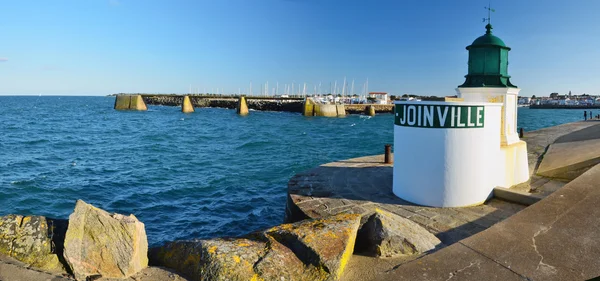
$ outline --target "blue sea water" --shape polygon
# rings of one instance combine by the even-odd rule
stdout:
[[[13,213],[65,218],[72,212],[76,200],[81,199],[108,211],[136,215],[146,226],[149,241],[153,246],[169,240],[239,235],[281,223],[284,215],[287,182],[294,174],[321,164],[337,160],[383,153],[384,144],[393,142],[393,118],[391,114],[368,117],[355,115],[342,118],[308,118],[296,113],[252,111],[246,118],[236,115],[234,110],[215,108],[201,108],[190,114],[182,114],[179,107],[150,106],[148,112],[126,112],[113,110],[114,97],[5,97],[0,97],[0,216]],[[534,110],[519,108],[519,126],[528,131],[582,119],[582,110]]]

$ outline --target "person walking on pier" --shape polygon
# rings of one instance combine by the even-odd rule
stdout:
[[[586,122],[587,118],[587,111],[584,111],[584,119]]]

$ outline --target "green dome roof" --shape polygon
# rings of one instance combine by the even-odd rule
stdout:
[[[502,48],[506,48],[510,50],[500,38],[493,35],[491,31],[492,27],[490,24],[487,24],[486,27],[487,30],[485,34],[475,39],[471,45],[466,47],[467,51],[468,50],[473,47],[495,46],[501,47]]]
[[[511,83],[508,73],[508,53],[511,49],[505,45],[501,39],[493,35],[491,31],[492,27],[489,23],[485,26],[487,30],[486,34],[477,38],[470,46],[466,47],[469,53],[468,69],[468,73],[465,77],[465,82],[458,88],[471,87],[518,87]]]

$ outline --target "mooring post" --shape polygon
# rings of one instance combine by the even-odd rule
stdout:
[[[393,163],[393,161],[391,153],[391,144],[385,144],[385,149],[384,162],[385,164],[389,164]]]
[[[524,129],[522,128],[520,128],[519,134],[519,138],[523,138],[524,133]]]

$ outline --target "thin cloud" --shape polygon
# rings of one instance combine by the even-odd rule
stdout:
[[[1,58],[0,56],[0,62],[4,62],[8,61],[8,58]]]

